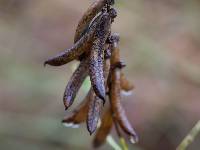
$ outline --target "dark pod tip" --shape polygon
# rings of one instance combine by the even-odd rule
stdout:
[[[61,59],[57,60],[53,57],[48,59],[44,62],[44,66],[48,65],[53,66],[61,66],[65,64],[66,63],[62,60]]]
[[[71,105],[64,100],[65,111],[66,110],[70,107],[70,106]]]
[[[72,122],[72,119],[70,118],[68,119],[64,119],[60,122],[63,123],[68,123]]]
[[[95,93],[98,97],[104,101],[105,101],[106,97],[106,93],[105,89],[104,82],[103,82],[99,80],[98,81],[92,84],[93,89]]]
[[[105,88],[104,90],[102,89],[97,91],[99,92],[97,93],[96,93],[99,98],[103,101],[104,104],[105,102],[106,97]]]
[[[55,65],[53,62],[52,64],[50,60],[48,60],[44,62],[44,67],[47,65],[53,66],[57,66],[59,65]]]
[[[96,130],[96,128],[92,127],[94,128],[90,127],[90,126],[87,122],[87,129],[91,137],[92,135]]]
[[[139,142],[139,138],[137,134],[135,133],[134,135],[130,136],[130,141],[133,145],[134,144]]]
[[[95,131],[93,131],[89,131],[90,135],[91,137],[94,132]]]
[[[73,101],[72,100],[72,96],[67,96],[64,94],[63,98],[63,102],[65,107],[65,111],[66,110],[72,105]]]
[[[43,64],[43,65],[45,68],[48,63],[48,61],[45,61]]]
[[[51,62],[51,58],[47,58],[49,59],[45,60],[44,65],[45,66],[48,64],[49,65],[53,64]]]

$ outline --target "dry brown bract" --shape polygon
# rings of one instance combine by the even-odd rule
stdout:
[[[116,9],[109,7],[114,4],[114,0],[96,0],[84,14],[78,24],[74,39],[74,45],[70,48],[49,59],[43,63],[53,66],[60,66],[74,60],[80,60],[80,64],[74,72],[69,81],[66,87],[63,98],[65,109],[67,109],[72,105],[77,94],[80,88],[87,76],[90,76],[91,83],[91,87],[87,95],[83,101],[73,112],[71,115],[65,117],[62,122],[66,127],[78,127],[83,122],[87,122],[87,128],[90,134],[97,132],[93,143],[94,147],[98,147],[104,143],[107,136],[114,125],[119,136],[121,136],[120,127],[129,137],[130,135],[132,141],[138,141],[138,138],[127,117],[121,103],[121,95],[120,97],[121,90],[128,92],[132,90],[133,86],[126,78],[124,74],[121,70],[125,65],[120,61],[119,48],[118,49],[119,36],[116,34],[111,35],[111,25],[117,15]],[[97,125],[101,117],[101,122],[100,127],[97,131],[97,126]],[[109,100],[110,103],[105,105],[107,110],[103,109],[105,103]]]
[[[111,106],[112,111],[115,118],[117,122],[122,129],[123,131],[129,135],[131,139],[134,139],[134,141],[138,141],[138,139],[137,135],[129,122],[124,110],[121,104],[121,94],[120,96],[121,91],[120,82],[121,70],[123,66],[123,65],[120,60],[119,47],[118,49],[119,36],[115,34],[111,37],[112,43],[112,49],[111,64],[112,68],[110,71],[110,80],[111,80],[109,84],[109,95]]]

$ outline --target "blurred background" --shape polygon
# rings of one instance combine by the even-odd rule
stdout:
[[[118,16],[113,25],[113,32],[118,32],[121,36],[120,44],[122,59],[126,62],[127,66],[124,71],[127,76],[136,87],[132,95],[128,97],[123,97],[123,105],[126,109],[128,117],[138,133],[140,137],[140,142],[134,146],[129,144],[130,149],[143,150],[174,150],[195,124],[200,118],[200,4],[200,0],[116,0],[116,7],[118,10]],[[84,124],[78,129],[73,129],[62,127],[61,120],[65,114],[62,98],[65,87],[70,77],[77,62],[72,62],[66,66],[58,67],[43,67],[43,62],[49,57],[54,55],[73,44],[73,38],[77,23],[83,13],[88,7],[92,0],[0,0],[0,150],[7,150],[22,149],[35,150],[84,150],[93,149],[91,142],[94,137],[89,135]],[[80,102],[86,93],[88,88],[87,84],[84,84],[73,106],[68,112],[72,111],[75,106]],[[200,136],[198,136],[189,148],[189,150],[199,150],[200,146]],[[99,149],[102,150],[113,150],[107,143]],[[113,132],[114,138],[117,134]]]

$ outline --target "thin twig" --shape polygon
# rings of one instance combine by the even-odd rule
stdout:
[[[192,129],[189,134],[188,134],[177,148],[176,150],[186,150],[189,145],[193,142],[196,137],[200,132],[200,119],[197,123]]]
[[[113,138],[111,135],[108,135],[106,140],[109,145],[115,150],[122,150],[122,149],[118,144]]]

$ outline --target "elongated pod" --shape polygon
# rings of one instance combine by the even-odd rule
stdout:
[[[102,12],[91,24],[89,28],[84,35],[84,36],[81,37],[71,48],[67,49],[64,51],[55,56],[50,58],[44,62],[44,65],[49,64],[47,65],[56,66],[60,66],[65,64],[73,60],[78,58],[81,55],[88,50],[90,50],[93,44],[94,38],[97,28],[102,21],[102,18],[104,18],[109,14],[106,12]]]
[[[103,60],[104,54],[104,46],[107,39],[110,33],[111,23],[113,18],[116,17],[116,11],[113,8],[107,15],[103,16],[101,21],[96,31],[95,38],[90,54],[90,60],[89,73],[91,82],[93,89],[98,97],[100,97],[104,102],[105,100],[105,88],[104,83],[103,68],[103,64],[104,58]],[[115,15],[113,15],[114,13]]]
[[[63,98],[64,105],[67,110],[72,104],[83,82],[86,78],[88,74],[88,63],[89,59],[85,59],[83,60],[82,60],[77,68],[74,72],[69,81],[66,87]]]
[[[136,133],[130,123],[125,113],[125,111],[122,106],[120,100],[121,102],[120,90],[121,92],[120,84],[121,68],[113,68],[111,71],[111,76],[110,93],[110,101],[112,110],[117,121],[120,126],[124,132],[128,134],[131,138],[132,139],[133,137],[135,141],[138,141],[138,137]],[[119,50],[118,46],[119,36],[115,34],[115,35],[112,36],[113,40],[112,48],[111,65],[115,65],[120,62],[120,57]]]
[[[97,127],[98,121],[100,117],[101,112],[103,105],[106,102],[104,102],[97,96],[96,95],[92,89],[93,95],[91,95],[92,98],[90,99],[90,103],[88,115],[87,120],[87,126],[88,130],[90,133],[91,134],[95,132],[93,131],[95,131]],[[103,68],[104,73],[104,75],[103,73],[105,79],[107,80],[110,68],[110,61],[107,59],[105,59],[104,64],[104,70]],[[104,86],[107,87],[107,82],[106,83],[105,81]]]
[[[74,40],[74,44],[75,43],[81,38],[88,28],[90,23],[97,14],[102,10],[104,6],[108,5],[112,5],[114,4],[114,0],[95,0],[89,7],[86,12],[85,12],[80,20],[76,29]]]
[[[86,121],[87,116],[89,107],[90,98],[91,90],[90,90],[87,95],[84,99],[75,110],[74,110],[72,115],[70,116],[63,117],[65,118],[62,121],[62,123],[67,125],[69,126],[78,125],[83,122]]]
[[[90,99],[89,109],[87,117],[87,128],[90,134],[90,135],[94,133],[97,127],[97,126],[100,116],[102,110],[103,104],[102,100],[97,96],[96,95],[94,92],[95,91],[92,91]]]
[[[93,141],[93,146],[96,148],[102,145],[106,140],[106,138],[110,132],[112,128],[113,124],[112,113],[110,109],[111,108],[107,108],[107,109],[103,115],[102,118],[100,127],[97,131],[97,132]]]
[[[120,83],[121,89],[125,91],[126,92],[128,92],[134,89],[134,85],[129,81],[128,80],[125,76],[123,72],[121,72]]]

